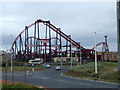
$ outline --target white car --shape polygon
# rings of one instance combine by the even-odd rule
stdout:
[[[55,69],[57,70],[61,70],[61,67],[60,66],[56,66]]]
[[[47,64],[46,66],[47,68],[51,68],[51,65]]]
[[[50,68],[51,68],[51,65],[47,64],[43,64],[43,67]]]

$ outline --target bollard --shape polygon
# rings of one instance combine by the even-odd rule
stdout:
[[[27,71],[27,77],[29,75],[29,71]]]
[[[34,72],[34,68],[32,68],[33,73]]]

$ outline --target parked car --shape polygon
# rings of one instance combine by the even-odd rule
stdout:
[[[51,68],[51,65],[47,64],[46,68],[47,66],[47,68]]]
[[[31,64],[26,65],[29,67],[30,67],[33,65]]]
[[[51,68],[51,65],[49,64],[43,64],[43,67],[50,68]]]
[[[34,63],[33,65],[32,63],[32,67],[35,67]]]
[[[46,67],[46,64],[43,64],[43,67]]]
[[[35,65],[33,64],[28,64],[28,67],[35,67]]]
[[[57,70],[61,70],[61,67],[60,66],[56,66],[55,69]]]
[[[18,66],[22,66],[21,62],[20,64],[19,62]]]

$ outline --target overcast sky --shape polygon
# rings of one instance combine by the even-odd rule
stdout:
[[[2,22],[2,49],[10,48],[11,45],[13,41],[17,36],[24,28],[27,25],[31,25],[29,24],[34,23],[35,20],[39,19],[46,20],[50,20],[52,24],[56,26],[57,27],[61,27],[62,31],[68,35],[71,34],[73,39],[76,41],[80,41],[82,46],[86,48],[92,48],[94,45],[94,32],[98,33],[97,34],[97,43],[105,41],[104,40],[104,36],[107,35],[108,37],[108,42],[110,50],[111,51],[117,51],[117,28],[116,9],[116,3],[114,2],[81,2],[71,3],[65,2],[61,3],[55,2],[45,3],[39,2],[33,3],[28,2],[20,3],[21,2],[16,3],[12,3],[12,2],[9,3],[5,2],[7,3],[2,3],[2,17],[0,17],[0,19]],[[13,38],[10,37],[11,33],[13,36]]]

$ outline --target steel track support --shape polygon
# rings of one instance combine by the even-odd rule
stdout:
[[[50,24],[50,20],[48,24],[49,24],[49,49],[50,47],[49,51],[49,55],[50,61],[52,61],[51,58],[51,35]]]
[[[36,40],[35,42],[36,34],[36,21],[35,23],[34,34],[34,53],[36,50],[35,46],[36,44]]]
[[[56,37],[56,52],[55,56],[57,57],[57,42],[58,34],[58,30],[57,28]]]
[[[46,52],[46,47],[45,45],[45,62],[47,62],[47,58],[46,57],[47,57]],[[45,39],[47,39],[47,22],[46,24],[46,28]],[[47,46],[47,42],[46,40],[46,44]]]
[[[65,55],[67,58],[68,50],[68,40],[66,40],[66,53],[65,54],[67,55]]]
[[[72,55],[71,48],[72,50],[71,46],[72,46],[70,41],[70,58]],[[69,35],[70,39],[71,42],[71,35]]]
[[[15,58],[17,58],[16,55],[16,48],[17,50],[16,45],[16,41],[15,43]]]
[[[39,37],[40,32],[39,27],[40,29],[39,22],[40,21],[37,21],[37,25],[38,31],[38,39],[40,39],[40,35]],[[39,50],[39,59],[40,57],[40,40],[38,40]]]
[[[21,36],[20,34],[20,38],[19,41],[20,39],[19,44],[19,59],[21,59]]]

